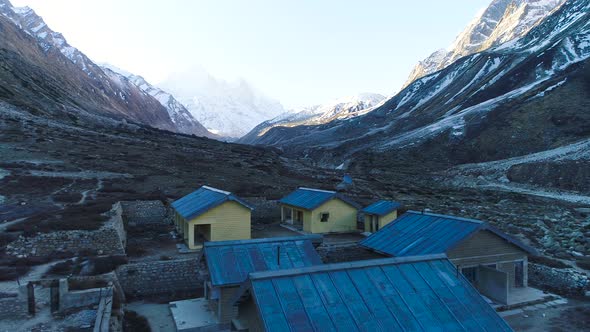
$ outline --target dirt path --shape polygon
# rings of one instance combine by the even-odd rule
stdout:
[[[0,282],[0,292],[14,293],[18,291],[19,283],[22,285],[26,285],[30,281],[35,281],[43,278],[43,275],[54,265],[61,262],[66,261],[65,260],[60,260],[51,262],[46,264],[39,265],[32,267],[30,271],[25,275],[19,278],[18,281],[4,281]]]
[[[458,187],[466,187],[478,189],[511,192],[559,200],[571,203],[590,205],[590,196],[578,194],[578,193],[560,190],[550,190],[522,184],[510,183],[502,183],[498,181],[493,181],[488,179],[476,178],[469,176],[456,176],[452,181],[453,184]]]

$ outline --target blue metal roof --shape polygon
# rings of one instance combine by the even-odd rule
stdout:
[[[336,192],[309,188],[300,187],[283,198],[278,202],[308,210],[313,210],[326,202],[334,198],[337,198],[358,209],[359,205],[347,197]]]
[[[204,253],[208,267],[212,286],[223,286],[238,285],[246,280],[249,272],[285,269],[322,264],[321,258],[315,250],[313,243],[322,242],[322,235],[306,235],[308,236],[282,237],[263,239],[228,241],[206,242],[204,246]]]
[[[393,256],[406,256],[445,253],[466,239],[479,230],[488,230],[526,251],[532,254],[537,254],[536,250],[523,244],[519,241],[510,237],[497,229],[481,221],[477,220],[444,215],[408,211],[404,214],[375,233],[360,242],[360,245],[373,250]]]
[[[234,201],[249,209],[253,209],[253,207],[231,193],[210,187],[206,186],[202,186],[201,188],[175,201],[170,205],[184,218],[188,220],[196,217],[204,213],[213,208],[218,206],[227,201]]]
[[[462,275],[457,272],[445,255],[425,256],[381,259],[348,263],[330,264],[307,268],[251,273],[248,280],[242,289],[242,299],[250,294],[258,310],[263,327],[267,331],[456,331],[513,331]]]
[[[402,206],[402,204],[394,201],[380,200],[362,209],[362,213],[363,212],[367,214],[372,214],[382,216],[392,212],[392,211],[396,210]]]

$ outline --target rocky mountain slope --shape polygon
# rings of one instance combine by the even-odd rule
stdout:
[[[417,79],[442,69],[449,65],[461,57],[479,52],[522,36],[562,5],[565,0],[494,0],[489,6],[470,23],[447,50],[442,49],[435,52],[415,66],[403,87],[405,87]]]
[[[0,47],[0,81],[3,83],[0,98],[15,105],[25,105],[33,111],[44,112],[53,116],[75,118],[82,113],[105,116],[146,124],[161,129],[197,135],[209,135],[197,121],[180,115],[171,117],[166,105],[127,80],[102,69],[76,48],[68,44],[63,35],[50,29],[36,13],[28,7],[15,8],[6,0],[0,0],[0,38],[1,42]]]
[[[404,160],[408,162],[424,162],[451,165],[505,159],[556,148],[590,138],[590,80],[590,2],[586,0],[575,0],[567,2],[554,13],[524,36],[485,51],[461,58],[442,70],[417,80],[381,106],[363,116],[316,126],[301,126],[293,128],[276,127],[257,139],[255,143],[284,147],[290,153],[315,157],[322,165],[335,167],[341,164],[351,165],[364,163],[364,167],[392,167],[388,164]]]
[[[301,110],[286,112],[270,120],[262,122],[239,140],[239,142],[248,144],[256,142],[257,138],[263,135],[272,128],[277,127],[293,127],[301,125],[315,125],[327,123],[335,120],[339,120],[351,118],[367,113],[386,99],[383,95],[372,93],[362,93],[354,96],[341,98],[325,104],[308,107]]]
[[[102,64],[101,67],[106,74],[114,81],[120,82],[124,86],[132,84],[159,101],[161,105],[165,107],[169,116],[174,124],[177,132],[212,138],[218,138],[220,137],[208,131],[183,105],[170,94],[157,87],[150,84],[141,76],[130,73],[108,64]]]
[[[238,138],[246,134],[254,127],[262,122],[275,117],[285,112],[280,103],[267,97],[247,82],[243,80],[231,82],[215,78],[201,68],[195,68],[174,74],[158,85],[175,96],[190,111],[192,115],[210,131],[221,136],[233,138]]]

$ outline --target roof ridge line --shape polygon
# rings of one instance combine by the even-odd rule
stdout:
[[[233,193],[219,189],[212,187],[204,185],[201,187],[212,191],[213,191],[221,193],[226,195],[230,195]]]
[[[314,191],[329,193],[338,193],[335,191],[331,191],[327,190],[319,189],[304,187],[300,187],[297,189],[300,189]]]
[[[441,254],[434,254],[398,257],[385,258],[369,260],[349,262],[327,264],[304,267],[270,271],[253,272],[249,273],[249,279],[252,280],[266,279],[275,277],[279,277],[299,275],[308,273],[327,272],[368,267],[382,265],[391,265],[436,260],[447,259],[447,255],[443,253]]]
[[[479,224],[487,224],[487,222],[480,220],[470,218],[458,217],[458,216],[439,214],[426,212],[411,210],[409,210],[405,212],[407,213],[431,216],[449,219],[452,219],[460,221],[464,221]]]

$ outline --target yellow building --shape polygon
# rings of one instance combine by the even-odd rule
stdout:
[[[189,249],[200,249],[205,241],[217,241],[251,239],[251,213],[252,207],[241,199],[229,192],[206,186],[203,186],[194,192],[171,203],[174,210],[174,220],[177,230],[183,237]]]
[[[397,211],[402,205],[397,202],[385,200],[380,200],[368,206],[361,210],[364,215],[364,228],[365,232],[376,232],[392,221],[396,219],[398,215]]]
[[[309,188],[299,188],[280,200],[282,222],[292,224],[306,232],[311,233],[321,233],[348,232],[357,230],[357,218],[359,206],[347,197],[336,192]]]

